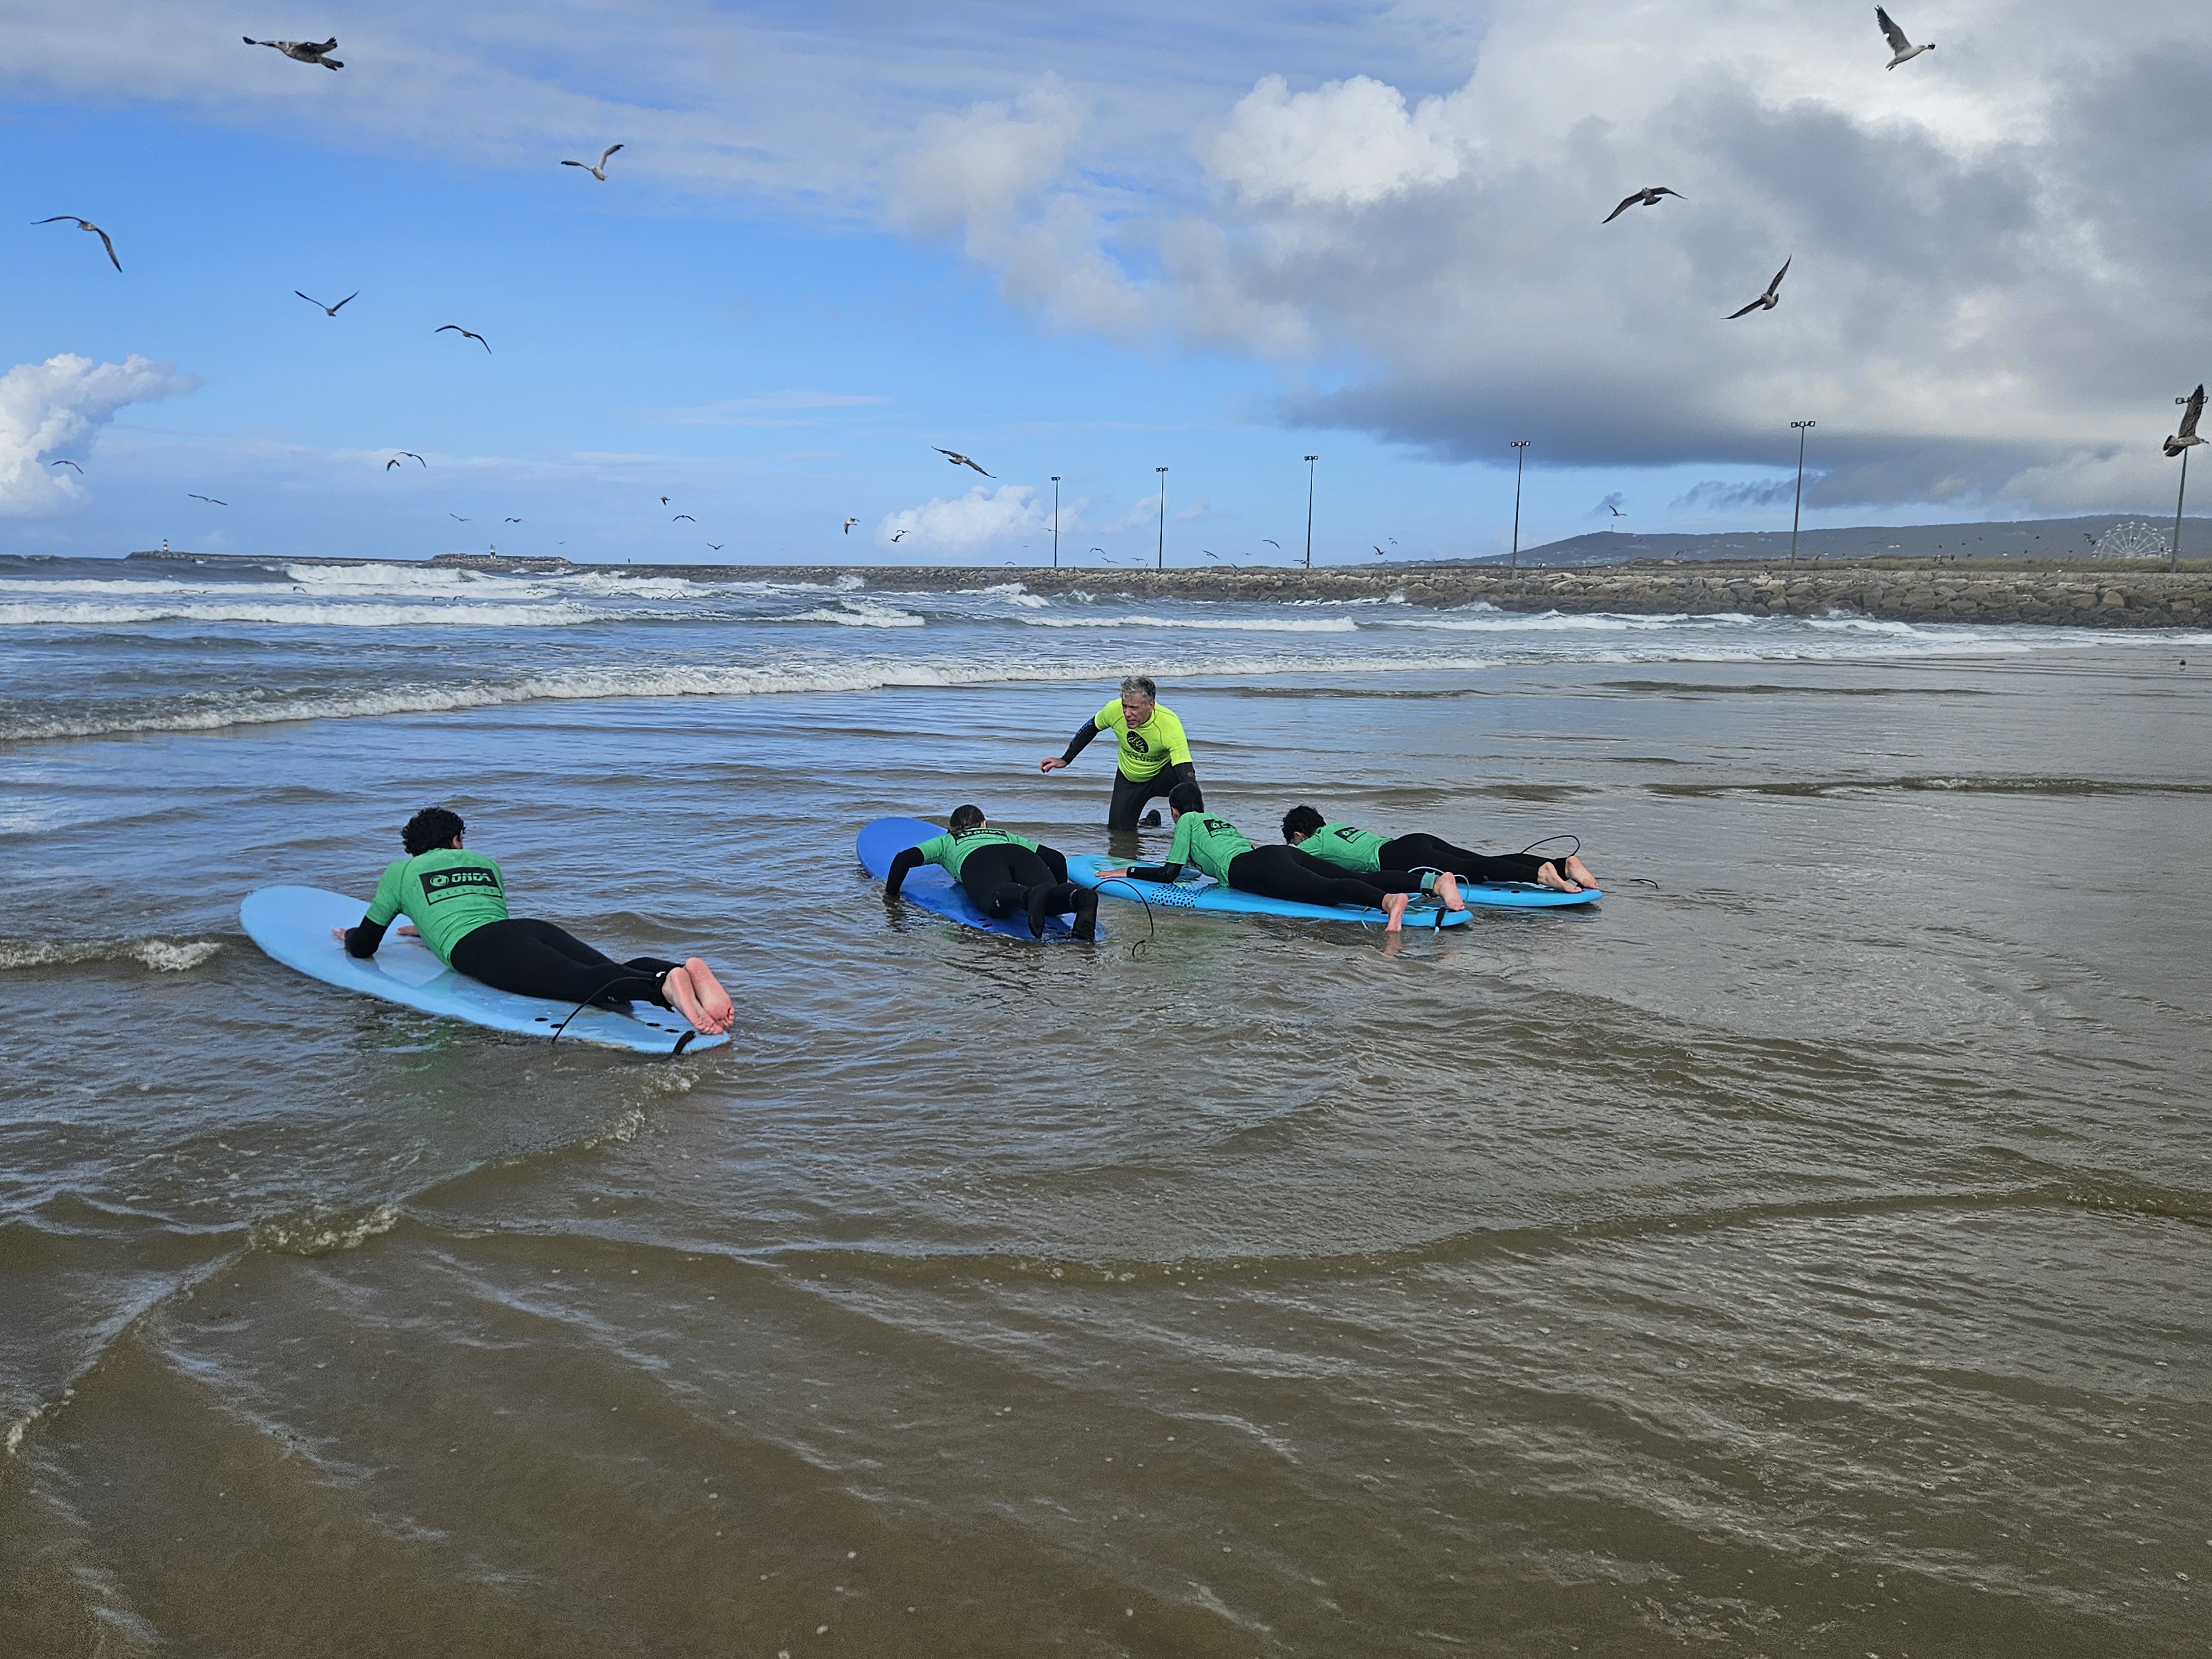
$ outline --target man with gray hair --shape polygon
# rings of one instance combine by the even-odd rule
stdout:
[[[1156,683],[1149,677],[1132,675],[1121,680],[1118,699],[1109,702],[1076,732],[1062,755],[1042,759],[1039,770],[1047,774],[1068,767],[1097,735],[1112,730],[1117,738],[1117,768],[1108,819],[1109,832],[1134,832],[1146,805],[1156,797],[1164,797],[1179,781],[1195,781],[1197,775],[1182,723],[1171,711],[1158,703]]]

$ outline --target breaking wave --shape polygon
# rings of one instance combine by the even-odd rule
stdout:
[[[132,961],[155,972],[185,972],[204,964],[221,951],[221,942],[212,940],[173,940],[149,938],[58,942],[0,939],[0,970],[35,969],[98,963]]]

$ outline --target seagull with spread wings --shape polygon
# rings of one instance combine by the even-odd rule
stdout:
[[[2178,433],[2165,439],[2163,451],[2167,457],[2180,455],[2190,447],[2203,444],[2206,441],[2197,435],[2197,427],[2205,404],[2206,387],[2201,383],[2187,400]]]
[[[63,215],[33,222],[40,225],[63,222],[74,222],[81,231],[98,235],[116,270],[120,272],[121,267],[112,240],[105,231],[89,221],[76,216]]]
[[[72,460],[63,459],[52,461],[49,465],[56,467],[66,466],[79,472],[82,477],[83,470],[80,465]]]
[[[323,43],[276,40],[258,40],[252,37],[241,37],[245,44],[262,46],[276,50],[291,59],[306,64],[317,64],[336,71],[344,67],[343,63],[326,56],[337,46],[336,36]]]
[[[994,477],[969,456],[939,447],[937,452],[947,458],[950,464],[955,465],[964,465],[988,477]]]
[[[202,495],[188,493],[188,498],[198,500],[210,504],[226,507],[229,504],[225,501]]]
[[[1761,296],[1726,318],[1730,320],[1744,316],[1755,310],[1771,310],[1778,305],[1778,289],[1795,255],[1785,260],[1785,264],[1776,274]]]
[[[1934,48],[1934,43],[1916,46],[1909,40],[1903,31],[1890,17],[1884,9],[1878,5],[1876,9],[1877,25],[1893,54],[1886,67],[1892,70],[1906,61]]]
[[[328,316],[335,318],[338,311],[353,298],[358,296],[358,290],[333,305],[327,305],[307,295],[299,290],[295,290],[296,295],[325,310]]]
[[[1275,547],[1280,551],[1280,544],[1273,538],[1261,538],[1268,544]]]
[[[690,514],[679,514],[672,516],[672,522],[679,521],[690,521],[696,523],[696,519]]]
[[[849,517],[843,524],[843,533],[849,535],[850,530],[857,524],[858,520],[856,517]]]
[[[414,459],[427,471],[427,462],[420,456],[411,452],[398,452],[393,458],[387,459],[386,470],[390,471],[398,466],[401,459]]]
[[[433,332],[455,331],[466,339],[475,339],[483,346],[489,356],[490,349],[487,341],[479,334],[456,325],[446,325],[438,328]]]
[[[1661,198],[1671,196],[1684,200],[1680,192],[1665,186],[1650,186],[1633,192],[1623,199],[1601,222],[1608,224],[1630,207],[1638,205],[1650,207],[1659,205]]]
[[[908,532],[903,529],[896,533],[890,538],[894,544],[902,540]]]
[[[583,169],[602,183],[606,180],[605,165],[610,156],[626,147],[622,143],[614,143],[603,149],[595,163],[564,159],[560,164]]]

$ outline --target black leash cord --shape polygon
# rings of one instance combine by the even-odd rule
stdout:
[[[1146,939],[1137,942],[1128,947],[1127,958],[1133,962],[1139,959],[1148,950],[1157,935],[1157,924],[1148,899],[1141,890],[1140,884],[1127,878],[1113,878],[1113,883],[1128,887],[1133,896],[1136,896],[1143,905],[1146,915],[1149,931]],[[1101,888],[1108,884],[1100,882]]]

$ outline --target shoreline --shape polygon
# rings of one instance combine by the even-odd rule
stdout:
[[[131,552],[133,561],[258,565],[403,566],[523,575],[611,574],[714,581],[801,582],[830,586],[851,578],[876,591],[967,592],[1016,582],[1037,595],[1109,592],[1131,598],[1283,604],[1401,599],[1406,603],[1444,610],[1485,603],[1504,611],[1822,617],[1836,615],[1907,623],[2027,623],[2122,629],[2195,628],[2212,623],[2212,561],[2190,560],[2171,574],[2161,561],[1880,558],[1806,563],[1792,573],[1778,562],[1655,562],[1595,567],[1402,566],[1393,568],[1102,569],[1097,568],[611,564],[486,555],[441,555],[428,561],[202,554],[182,551]]]

